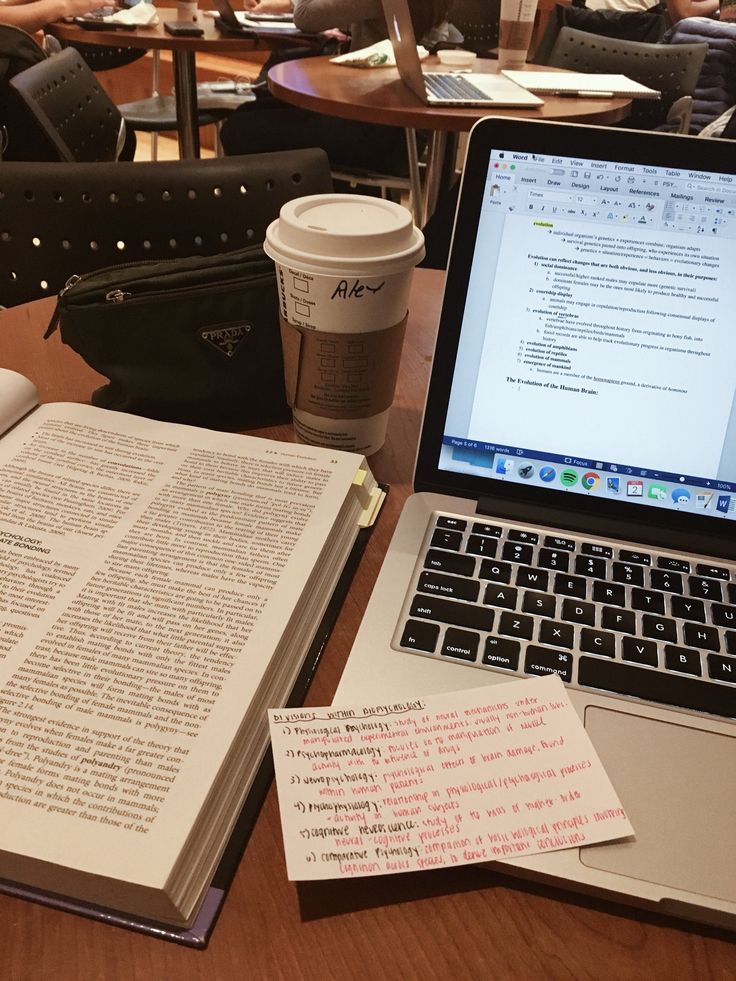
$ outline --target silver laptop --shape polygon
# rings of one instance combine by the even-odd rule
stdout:
[[[485,105],[500,107],[522,107],[533,108],[543,104],[543,100],[501,74],[479,73],[468,74],[457,72],[423,72],[417,49],[417,43],[408,7],[407,0],[382,0],[384,14],[400,77],[408,88],[425,104],[466,106]]]
[[[693,920],[736,928],[736,851],[731,845],[736,807],[736,303],[736,164],[730,142],[583,126],[487,117],[471,131],[414,477],[415,494],[407,501],[336,695],[335,704],[462,689],[555,672],[562,677],[635,828],[636,840],[564,851],[503,864],[504,870]]]

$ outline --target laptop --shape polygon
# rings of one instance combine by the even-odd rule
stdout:
[[[736,214],[736,161],[729,141],[486,116],[470,133],[411,496],[405,505],[336,694],[334,704],[377,701],[495,684],[555,672],[562,678],[635,828],[635,839],[515,860],[498,867],[505,871],[701,922],[736,929],[736,852],[731,846],[736,800],[736,350],[734,341]]]
[[[236,12],[229,0],[215,0],[215,8],[218,14],[216,25],[221,32],[232,36],[253,37],[272,33],[296,35],[301,33],[296,29],[291,16],[285,18],[280,15],[265,15],[251,16],[250,12]]]
[[[417,44],[407,0],[382,0],[384,14],[399,74],[405,85],[425,104],[439,106],[447,105],[470,106],[484,105],[500,107],[521,107],[534,108],[542,105],[544,101],[502,74],[480,73],[465,74],[458,72],[423,72],[417,49]]]

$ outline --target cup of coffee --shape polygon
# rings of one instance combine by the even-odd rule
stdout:
[[[177,12],[177,18],[182,21],[197,21],[198,17],[198,7],[197,0],[177,0],[176,6]]]
[[[498,68],[518,70],[524,69],[532,36],[537,5],[537,0],[501,0],[499,29]]]
[[[334,193],[307,196],[287,202],[267,230],[264,249],[276,264],[286,395],[292,409],[295,434],[300,442],[369,454],[376,452],[383,444],[396,381],[407,315],[408,296],[413,268],[424,257],[424,238],[406,208],[387,200],[359,195]]]

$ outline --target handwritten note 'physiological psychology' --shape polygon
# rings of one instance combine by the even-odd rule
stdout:
[[[499,860],[604,841],[634,834],[632,827],[559,678],[552,676],[472,690],[389,702],[380,705],[270,710],[269,716],[288,873],[291,880],[362,876]]]

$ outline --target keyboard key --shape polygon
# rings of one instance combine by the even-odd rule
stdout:
[[[730,583],[727,588],[728,592],[728,599],[731,604],[736,604],[736,584]]]
[[[620,606],[624,606],[626,602],[625,586],[598,581],[593,584],[593,599],[598,602]]]
[[[554,618],[556,614],[556,599],[553,595],[534,592],[530,592],[525,593],[522,604],[522,610],[527,613],[535,614],[550,618]]]
[[[500,538],[502,534],[503,530],[500,526],[479,522],[475,522],[472,527],[472,533],[488,537]]]
[[[575,573],[579,575],[591,577],[598,579],[605,579],[606,575],[606,560],[590,556],[584,556],[580,555],[575,557]]]
[[[708,672],[709,676],[715,680],[726,682],[736,685],[736,658],[721,655],[713,653],[707,654]]]
[[[538,558],[538,565],[544,568],[559,570],[566,572],[569,567],[569,555],[562,551],[545,548],[540,548]]]
[[[688,598],[677,595],[672,595],[670,601],[670,611],[672,615],[681,619],[700,622],[705,622],[705,608],[704,604],[701,600]]]
[[[547,644],[557,647],[573,648],[574,639],[574,630],[572,626],[555,621],[547,620],[542,620],[540,626],[539,639],[541,643]]]
[[[544,545],[550,549],[559,550],[575,551],[576,544],[573,540],[549,535],[544,538]]]
[[[533,548],[530,544],[507,542],[503,544],[502,558],[508,561],[519,563],[526,565],[531,564],[533,559]]]
[[[582,544],[580,550],[583,554],[597,556],[606,559],[613,559],[613,550],[611,547],[602,545],[597,543],[586,543],[588,542]]]
[[[487,631],[492,630],[494,614],[492,610],[486,608],[426,595],[416,595],[411,604],[410,613],[411,617],[433,620],[458,626]]]
[[[642,614],[642,632],[644,636],[661,640],[673,642],[677,641],[677,634],[676,623],[674,620],[649,614]]]
[[[650,583],[652,588],[659,590],[681,594],[683,591],[682,577],[678,574],[660,570],[652,570],[650,574]]]
[[[466,551],[471,554],[489,557],[495,557],[497,550],[497,540],[494,538],[471,534],[468,538],[466,545]]]
[[[433,533],[431,543],[433,547],[459,551],[462,543],[462,534],[458,531],[436,528]]]
[[[614,657],[616,648],[616,638],[614,634],[586,627],[581,630],[580,646],[583,651],[609,657]]]
[[[496,582],[510,583],[511,579],[511,572],[512,568],[509,564],[501,562],[493,562],[484,559],[481,563],[480,569],[478,574],[479,578]]]
[[[517,572],[516,583],[519,586],[531,589],[546,591],[548,589],[549,577],[548,572],[528,567],[520,567]]]
[[[444,596],[448,598],[459,599],[473,602],[477,601],[480,590],[480,584],[477,580],[452,576],[443,575],[438,573],[425,571],[420,575],[417,587],[418,591]]]
[[[699,652],[688,648],[666,645],[664,649],[665,653],[665,667],[670,670],[700,676],[702,675],[702,667]]]
[[[706,578],[690,576],[688,580],[690,594],[695,597],[719,601],[723,599],[721,585],[718,581]]]
[[[518,542],[533,544],[538,544],[539,540],[539,535],[536,533],[524,530],[510,529],[507,535],[507,541]]]
[[[451,573],[457,575],[470,576],[474,574],[476,562],[472,557],[468,556],[434,550],[429,550],[425,558],[424,567],[435,571]]]
[[[687,560],[663,556],[660,556],[657,561],[657,568],[676,572],[689,573],[691,569],[690,562]]]
[[[439,528],[455,530],[462,532],[467,528],[467,521],[463,519],[453,516],[438,516],[436,523],[436,527]]]
[[[440,652],[442,656],[455,658],[469,662],[475,662],[480,638],[478,634],[449,627],[446,632],[442,647]]]
[[[583,578],[558,574],[555,577],[554,589],[557,594],[575,597],[581,599],[586,598],[586,580]]]
[[[736,631],[725,631],[726,649],[729,654],[736,654]]]
[[[720,685],[670,672],[655,671],[601,658],[581,656],[578,667],[578,683],[586,687],[640,698],[659,704],[677,706],[731,718],[736,717],[736,689],[730,686]]]
[[[490,606],[499,607],[512,610],[516,608],[517,598],[518,594],[516,589],[510,586],[489,584],[486,589],[483,601],[485,605]]]
[[[720,603],[713,603],[711,607],[711,618],[713,623],[718,626],[728,627],[732,628],[736,626],[736,607],[724,605]]]
[[[520,642],[507,638],[487,637],[482,661],[484,665],[517,671],[519,662]]]
[[[524,671],[528,674],[541,676],[552,673],[559,674],[565,682],[570,682],[572,677],[572,655],[562,651],[558,651],[536,646],[528,646],[526,653]]]
[[[626,610],[604,607],[601,616],[601,625],[606,629],[633,634],[636,632],[636,625],[635,614],[630,610]]]
[[[641,567],[629,563],[613,562],[611,577],[616,582],[639,586],[644,586],[644,574]]]
[[[499,618],[497,630],[498,633],[507,636],[518,637],[522,639],[531,640],[533,631],[534,621],[531,617],[514,614],[504,611]]]
[[[712,627],[693,624],[689,623],[685,623],[683,629],[685,642],[688,646],[715,651],[720,651],[720,643],[718,631]]]
[[[595,615],[596,609],[593,604],[572,600],[566,597],[562,603],[561,619],[571,622],[591,626],[595,625]]]
[[[634,587],[631,592],[631,605],[634,610],[644,610],[662,614],[665,614],[665,608],[664,595],[660,592],[645,590]]]
[[[400,642],[401,647],[433,653],[435,651],[440,629],[438,625],[409,619],[405,625]]]
[[[622,643],[622,656],[625,661],[631,661],[652,666],[657,668],[658,662],[658,654],[657,645],[653,641],[645,640],[628,636],[624,636]]]
[[[726,581],[730,580],[730,574],[727,568],[715,566],[711,566],[700,563],[696,565],[696,573],[701,576],[718,579]]]
[[[651,556],[646,553],[624,549],[619,549],[619,559],[623,562],[631,563],[648,566],[651,565]]]

